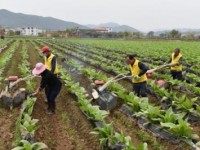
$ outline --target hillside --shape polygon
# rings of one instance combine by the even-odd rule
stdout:
[[[90,28],[105,27],[112,27],[114,33],[115,32],[126,32],[124,31],[131,32],[142,32],[132,27],[125,25],[120,25],[116,23],[108,22],[110,23],[104,23],[96,25],[91,24],[87,25],[86,26]]]
[[[0,26],[12,28],[22,27],[27,26],[32,26],[45,29],[52,30],[64,30],[77,27],[84,29],[89,28],[87,27],[73,22],[69,22],[54,18],[50,17],[43,17],[34,15],[30,15],[19,13],[14,13],[4,9],[1,9],[0,12]]]

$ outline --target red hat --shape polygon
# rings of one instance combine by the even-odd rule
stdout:
[[[41,49],[43,53],[45,52],[49,52],[50,50],[51,49],[47,46],[45,46]]]

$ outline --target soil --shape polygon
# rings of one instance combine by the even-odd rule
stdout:
[[[14,139],[16,127],[16,122],[19,117],[19,112],[20,108],[16,108],[12,110],[4,109],[5,108],[0,108],[0,127],[1,125],[0,132],[0,150],[10,150],[13,146]]]

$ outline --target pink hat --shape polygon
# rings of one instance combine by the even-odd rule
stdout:
[[[35,66],[35,67],[32,72],[33,75],[38,75],[42,73],[46,68],[44,64],[42,63],[37,63]]]

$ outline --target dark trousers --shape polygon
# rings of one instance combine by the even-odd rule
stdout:
[[[173,78],[173,79],[182,80],[183,80],[182,71],[175,71],[171,70],[171,74]]]
[[[62,85],[60,84],[57,85],[53,87],[47,87],[49,86],[45,87],[45,93],[48,103],[48,109],[52,111],[55,111],[55,100],[61,89]]]
[[[147,97],[146,90],[147,92],[146,80],[145,82],[137,83],[133,83],[133,90],[135,94],[139,97]]]

